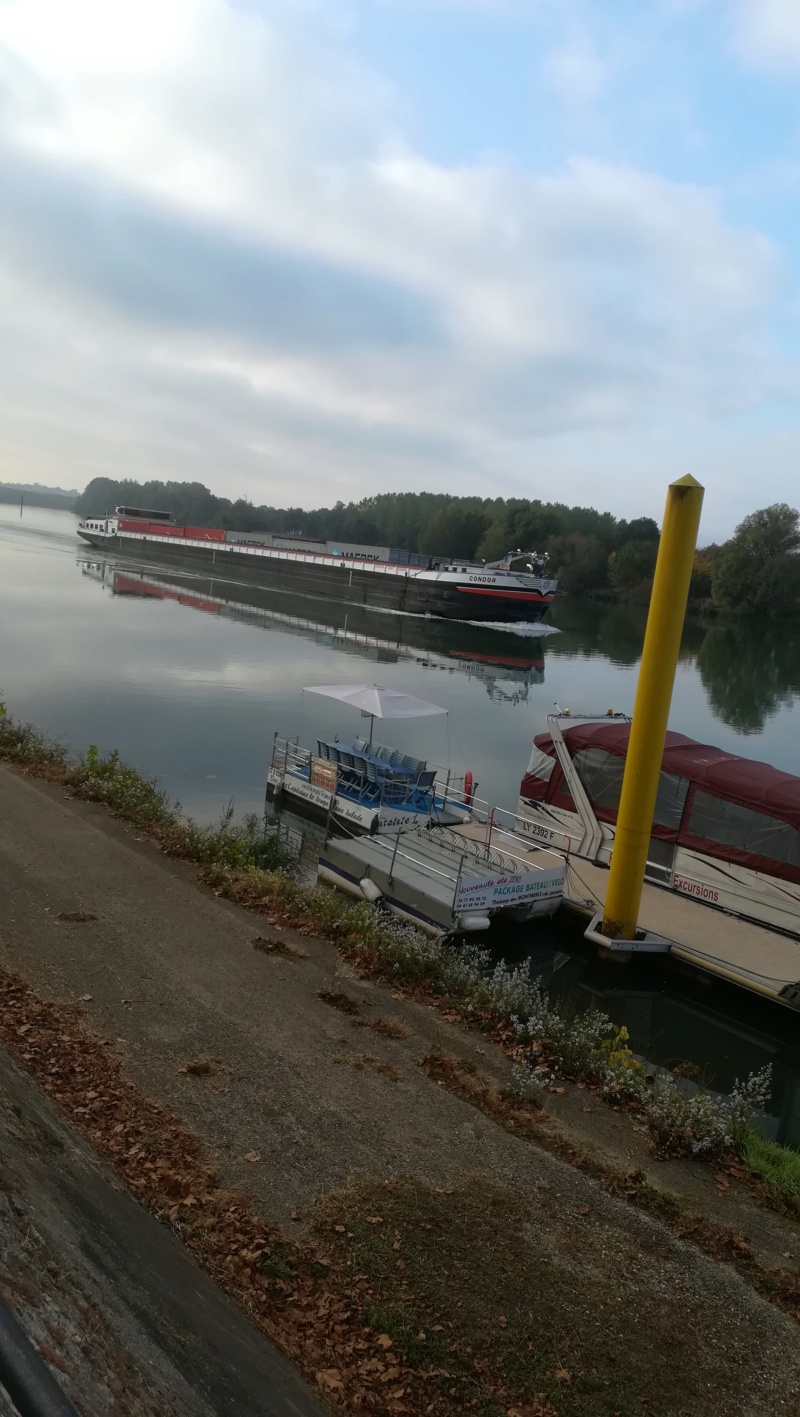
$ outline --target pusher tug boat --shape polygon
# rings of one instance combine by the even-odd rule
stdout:
[[[800,778],[676,733],[667,732],[646,873],[647,881],[697,901],[794,936],[800,936]],[[548,716],[549,732],[535,737],[529,767],[521,783],[516,830],[527,839],[604,866],[610,863],[631,721],[623,714],[584,716],[558,713]]]
[[[216,575],[255,581],[259,585],[380,609],[460,620],[505,623],[533,623],[542,619],[554,598],[558,582],[545,577],[546,559],[531,552],[510,552],[502,561],[482,563],[425,556],[397,548],[364,545],[265,532],[250,533],[175,524],[170,513],[120,506],[113,515],[89,517],[77,525],[77,535],[94,547],[206,569],[213,567]]]

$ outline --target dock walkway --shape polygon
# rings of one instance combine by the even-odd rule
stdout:
[[[794,1000],[779,995],[786,986],[800,985],[800,940],[771,930],[653,884],[644,883],[640,916],[640,926],[667,939],[673,956],[786,1005],[800,1006],[800,987]],[[569,857],[563,905],[590,918],[603,907],[609,874],[608,869],[577,857]],[[507,856],[525,862],[540,849],[504,831],[491,841]],[[487,826],[472,822],[457,832],[474,840],[485,839]]]

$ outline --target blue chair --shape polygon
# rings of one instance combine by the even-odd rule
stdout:
[[[419,807],[425,807],[429,804],[436,777],[436,770],[420,772],[412,788],[414,804]]]
[[[426,764],[424,760],[420,760],[410,755],[406,755],[403,759],[403,766],[413,772],[415,777],[426,768]]]
[[[367,779],[366,788],[367,794],[370,800],[379,800],[381,792],[381,783],[376,766],[373,762],[365,759],[366,779]]]
[[[407,780],[400,778],[390,778],[385,781],[383,800],[387,805],[398,806],[403,806],[411,801],[411,792]]]
[[[404,759],[404,755],[397,750],[391,752],[389,760],[390,766],[395,767],[402,766]]]
[[[361,738],[356,738],[354,741],[354,748],[360,752],[366,751],[368,748],[368,741]]]

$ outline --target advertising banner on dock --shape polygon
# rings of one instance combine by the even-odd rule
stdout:
[[[491,876],[461,876],[454,900],[453,909],[458,912],[467,910],[486,909],[518,904],[523,904],[562,893],[565,879],[565,868],[556,868],[546,870]]]

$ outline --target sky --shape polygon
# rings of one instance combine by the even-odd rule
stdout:
[[[542,498],[660,519],[668,482],[690,471],[706,486],[703,539],[722,539],[753,508],[800,495],[800,0],[112,0],[0,0],[0,479],[83,487],[93,476],[200,480],[219,494],[277,505],[312,506],[402,490]]]

